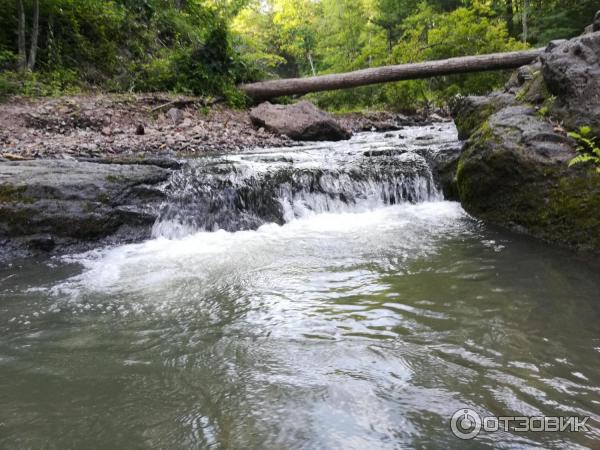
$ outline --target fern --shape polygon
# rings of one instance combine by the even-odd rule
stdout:
[[[578,144],[576,149],[579,155],[570,160],[569,167],[578,164],[591,163],[596,167],[596,171],[600,174],[600,145],[598,144],[597,137],[593,136],[591,127],[587,126],[582,126],[576,131],[570,132],[569,136],[576,140]]]

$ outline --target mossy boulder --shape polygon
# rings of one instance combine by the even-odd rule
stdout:
[[[501,93],[494,93],[486,97],[467,97],[454,112],[455,120],[461,139],[466,139],[456,170],[456,190],[463,207],[471,214],[492,223],[577,249],[600,253],[600,176],[594,167],[582,165],[569,167],[569,162],[576,154],[577,143],[564,132],[585,125],[590,126],[596,135],[600,137],[600,32],[594,32],[570,40],[551,42],[539,60],[516,71]]]
[[[470,96],[458,99],[452,107],[452,113],[458,132],[458,136],[460,140],[464,140],[471,136],[491,115],[507,106],[511,106],[518,103],[514,96],[506,93],[493,93],[488,96]]]
[[[595,170],[585,167],[568,167],[568,162],[575,154],[575,142],[565,135],[555,131],[552,125],[539,117],[534,108],[522,105],[505,108],[491,115],[468,140],[459,160],[456,176],[458,193],[464,208],[470,213],[489,222],[582,250],[600,252],[600,175]]]

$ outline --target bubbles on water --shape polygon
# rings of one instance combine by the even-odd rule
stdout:
[[[498,243],[494,240],[482,240],[481,242],[484,246],[493,250],[498,253],[505,249],[505,245],[500,244]]]
[[[139,320],[170,320],[179,327],[189,327],[191,323],[223,324],[243,315],[257,333],[286,334],[338,339],[353,336],[392,338],[401,330],[414,328],[413,319],[399,323],[399,317],[407,315],[445,319],[445,314],[426,311],[423,307],[411,311],[393,308],[380,298],[371,306],[368,301],[354,304],[355,299],[363,296],[367,299],[383,297],[390,301],[388,286],[380,281],[381,273],[402,273],[411,261],[436,253],[440,241],[465,232],[468,217],[456,202],[425,202],[416,204],[407,203],[359,212],[320,213],[299,218],[283,225],[265,224],[256,230],[200,232],[174,240],[158,238],[141,243],[97,250],[64,258],[64,262],[83,265],[83,272],[46,289],[53,301],[37,309],[63,318],[104,317],[125,322]]]

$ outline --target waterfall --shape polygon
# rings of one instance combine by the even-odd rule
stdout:
[[[409,138],[371,133],[362,134],[348,142],[310,144],[294,149],[279,149],[234,155],[210,156],[189,161],[180,171],[175,172],[164,188],[168,199],[162,206],[158,219],[153,228],[153,237],[177,238],[200,231],[214,231],[221,229],[232,231],[255,229],[266,223],[283,224],[304,216],[328,212],[359,212],[404,202],[414,203],[441,199],[442,195],[437,188],[427,161],[443,144],[456,139],[452,133],[440,133],[447,138],[430,142],[416,136]],[[423,132],[423,128],[414,128],[413,133]]]

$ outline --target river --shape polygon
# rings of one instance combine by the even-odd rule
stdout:
[[[194,161],[165,187],[170,197],[149,241],[46,260],[19,260],[0,271],[0,448],[92,449],[193,448],[287,449],[500,448],[598,448],[600,441],[600,276],[597,265],[537,241],[486,226],[465,213],[458,203],[445,201],[434,185],[423,155],[457,144],[454,125],[446,123],[405,129],[390,135],[362,133],[348,142],[312,144],[296,149],[273,149]],[[459,440],[449,428],[453,413],[468,407],[482,416],[588,416],[589,432],[482,432],[473,440]]]

